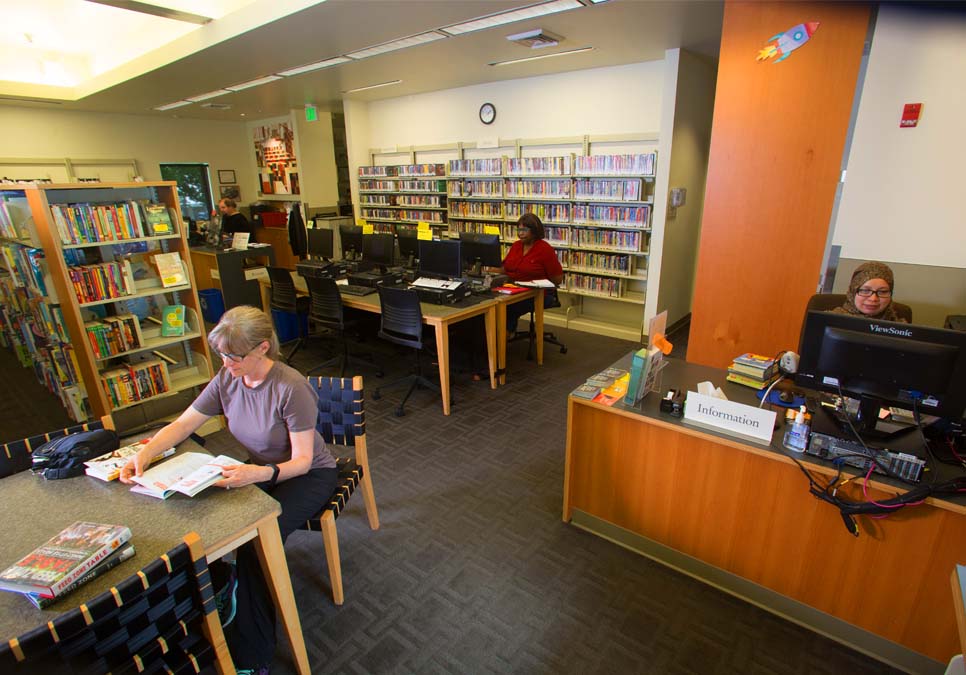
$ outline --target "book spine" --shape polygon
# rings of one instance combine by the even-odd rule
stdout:
[[[135,549],[133,545],[129,545],[116,556],[112,556],[92,568],[85,574],[67,587],[58,595],[51,598],[43,597],[35,593],[30,593],[26,594],[32,603],[39,609],[44,609],[50,606],[59,600],[59,598],[71,592],[80,586],[90,581],[129,559],[133,557],[135,553]]]
[[[131,532],[129,528],[125,528],[118,536],[100,549],[86,561],[73,570],[63,578],[49,587],[50,593],[53,597],[60,595],[70,586],[76,582],[105,558],[118,548],[131,539]]]

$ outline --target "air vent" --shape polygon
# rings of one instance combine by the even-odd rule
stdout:
[[[533,49],[555,46],[565,38],[539,28],[507,36],[507,39],[519,45]]]
[[[202,103],[201,106],[203,108],[222,111],[229,110],[232,108],[232,104],[210,102],[208,103]]]

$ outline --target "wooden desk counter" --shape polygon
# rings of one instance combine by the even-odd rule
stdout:
[[[612,408],[570,396],[564,486],[563,519],[620,542],[774,611],[913,671],[931,672],[959,648],[955,616],[949,590],[949,570],[966,558],[966,495],[945,499],[931,498],[924,504],[899,510],[884,519],[857,516],[861,536],[849,535],[836,508],[811,496],[804,476],[780,442],[783,429],[776,430],[772,446],[760,445],[688,425],[659,411],[659,395],[651,394],[638,410],[618,403]],[[721,385],[730,399],[751,404],[754,391],[725,381],[725,372],[672,359],[663,374],[662,388],[693,389],[703,379]],[[909,488],[886,478],[871,479],[869,498],[882,500]],[[833,477],[837,472],[830,463],[796,454],[814,475]],[[850,499],[862,500],[860,478],[845,490]]]
[[[126,525],[131,529],[136,550],[135,557],[85,584],[48,609],[40,611],[18,593],[0,592],[0,637],[9,639],[43,624],[55,614],[75,607],[120,582],[178,544],[186,533],[194,531],[200,535],[210,562],[250,540],[255,540],[264,572],[277,607],[280,621],[292,647],[299,673],[310,673],[308,659],[277,522],[279,503],[253,485],[231,491],[211,487],[192,499],[178,494],[164,501],[130,492],[129,486],[113,481],[108,483],[86,476],[48,481],[27,471],[0,480],[0,502],[4,516],[0,521],[0,539],[3,543],[3,568],[24,556],[76,521]],[[200,450],[193,442],[187,440],[180,448]]]

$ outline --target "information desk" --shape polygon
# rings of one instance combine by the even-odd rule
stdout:
[[[261,266],[271,266],[275,264],[275,255],[272,246],[266,246],[237,250],[202,246],[190,248],[191,262],[199,289],[218,288],[222,291],[225,309],[229,309],[242,305],[258,306],[260,299],[258,278],[249,278],[252,273],[246,274],[246,259],[256,260]]]
[[[781,444],[784,428],[777,429],[771,447],[690,426],[659,410],[659,394],[651,393],[638,407],[606,406],[570,396],[563,496],[563,519],[636,550],[870,654],[914,672],[939,672],[958,648],[956,620],[949,590],[949,570],[966,558],[966,495],[905,508],[883,519],[859,516],[860,537],[849,535],[836,508],[809,495],[806,479]],[[730,400],[757,405],[753,390],[725,381],[726,372],[669,358],[660,386],[696,391],[696,383],[707,380],[723,388]],[[880,501],[908,488],[885,477],[871,480],[870,497]],[[837,472],[830,463],[796,454],[814,474],[830,478]],[[839,492],[862,501],[860,478]],[[614,366],[629,369],[630,354]]]
[[[254,540],[285,633],[292,647],[298,671],[306,675],[310,669],[285,555],[277,523],[280,508],[279,503],[252,484],[232,491],[211,487],[191,499],[179,494],[164,500],[130,492],[130,487],[117,481],[105,482],[86,476],[49,481],[25,471],[0,480],[0,539],[3,543],[0,570],[14,563],[76,521],[124,525],[130,528],[136,552],[134,557],[80,587],[46,610],[36,609],[22,594],[0,591],[0,640],[13,638],[49,621],[56,614],[76,607],[120,582],[180,543],[183,536],[192,530],[199,533],[210,563],[250,540]],[[180,445],[181,450],[204,451],[189,439]]]
[[[496,388],[496,365],[495,340],[498,299],[485,299],[473,298],[471,302],[452,305],[439,305],[428,303],[421,303],[424,324],[434,327],[436,340],[438,364],[443,411],[444,415],[449,415],[451,406],[450,381],[450,372],[449,325],[480,315],[485,317],[488,363],[491,387]],[[378,293],[372,293],[365,296],[357,296],[342,294],[342,302],[347,307],[379,314],[381,309]],[[262,280],[262,307],[268,313],[270,306],[271,283]],[[298,295],[308,295],[308,290],[304,278],[294,273],[292,277]]]

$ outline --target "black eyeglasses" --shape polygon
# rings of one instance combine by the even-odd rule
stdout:
[[[871,297],[872,295],[876,295],[880,298],[890,298],[892,291],[889,289],[872,289],[863,287],[856,290],[856,295],[863,297]]]
[[[215,351],[222,359],[226,359],[235,363],[239,363],[243,361],[246,357],[257,349],[257,346],[244,355],[240,355],[229,353],[225,353],[220,351],[216,349]]]

